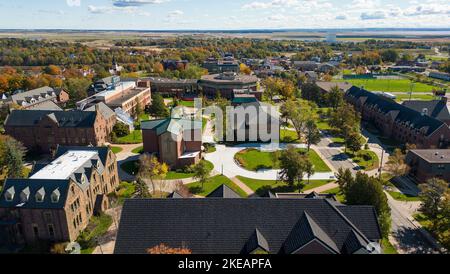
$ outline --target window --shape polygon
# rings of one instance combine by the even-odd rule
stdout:
[[[54,228],[52,224],[48,224],[48,232],[50,237],[53,238],[55,236],[54,233]]]
[[[39,237],[39,230],[37,225],[35,224],[33,224],[32,227],[34,236],[37,238]]]

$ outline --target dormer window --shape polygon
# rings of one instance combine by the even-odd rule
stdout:
[[[51,202],[54,203],[58,203],[60,198],[60,193],[59,189],[56,189],[52,192],[51,197]]]
[[[35,198],[37,203],[42,203],[44,200],[45,194],[45,190],[43,187],[39,189],[36,193]]]
[[[15,191],[14,187],[10,187],[7,191],[6,189],[4,196],[5,196],[5,200],[9,202],[10,202],[14,199]]]
[[[21,191],[20,195],[20,199],[22,203],[27,202],[29,198],[30,194],[30,190],[29,187],[27,187]]]

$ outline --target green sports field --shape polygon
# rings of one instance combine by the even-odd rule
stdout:
[[[407,79],[369,79],[365,80],[361,79],[347,79],[345,80],[336,80],[342,82],[349,82],[355,86],[359,87],[363,86],[366,90],[372,91],[395,92],[410,92],[411,86],[411,80]],[[426,84],[415,82],[414,85],[413,92],[432,92],[435,87]]]

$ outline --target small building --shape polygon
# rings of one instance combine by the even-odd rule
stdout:
[[[147,249],[155,247],[163,243],[172,248],[186,248],[193,254],[239,254],[243,255],[262,254],[371,254],[368,249],[369,243],[380,243],[381,234],[374,206],[346,206],[327,199],[305,198],[268,198],[248,199],[239,197],[226,187],[221,186],[218,190],[213,191],[214,195],[203,199],[180,198],[176,199],[133,199],[125,201],[119,226],[114,254],[145,254]]]
[[[107,195],[114,192],[119,185],[119,181],[116,158],[115,154],[107,147],[59,147],[52,163],[35,165],[29,179],[7,179],[0,195],[0,246],[5,248],[29,244],[46,242],[50,243],[75,241],[79,235],[87,226],[92,216],[108,209],[109,205]]]
[[[437,149],[419,150],[415,149],[409,151],[406,157],[406,162],[410,167],[410,174],[414,177],[421,183],[423,183],[430,179],[435,178],[441,179],[447,182],[450,182],[450,149]]]
[[[97,93],[105,91],[114,89],[118,86],[120,85],[121,81],[120,76],[109,76],[111,77],[106,77],[98,80],[94,82],[91,86],[88,91],[88,95],[91,96]]]
[[[441,72],[435,71],[433,71],[429,73],[429,77],[432,78],[433,78],[446,81],[450,81],[450,74],[448,73]]]
[[[52,101],[54,103],[58,105],[62,105],[68,101],[69,101],[69,95],[65,90],[61,89],[55,89],[47,86],[27,91],[15,93],[8,98],[2,99],[3,102],[7,104],[16,104],[20,106],[24,109],[38,108],[40,104],[44,104],[44,103],[48,105],[48,101]]]
[[[179,168],[196,164],[202,159],[202,122],[198,121],[181,118],[168,118],[166,119],[162,119],[147,121],[143,121],[141,124],[144,148],[143,149],[145,153],[154,154],[158,157],[160,161],[165,163],[174,168]]]
[[[249,94],[253,94],[258,100],[261,100],[263,91],[259,87],[259,80],[256,76],[252,75],[247,75],[239,74],[232,72],[226,72],[220,74],[208,75],[202,76],[198,83],[204,95],[210,98],[216,98],[218,93],[224,98],[231,100],[233,97],[235,90],[247,90]]]
[[[12,110],[6,119],[4,125],[6,133],[22,143],[27,149],[39,151],[46,153],[52,152],[58,145],[83,146],[93,145],[96,146],[102,146],[108,141],[110,132],[107,127],[107,122],[101,113],[98,107],[93,111],[82,111],[78,110],[70,111],[32,110]]]
[[[156,93],[161,95],[164,97],[173,97],[182,98],[187,95],[187,96],[196,95],[198,94],[198,80],[192,79],[177,79],[161,78],[152,77],[144,79],[150,81],[152,93]]]
[[[293,67],[298,70],[301,71],[305,72],[306,71],[314,71],[318,70],[319,66],[319,63],[314,61],[294,61],[293,63]]]

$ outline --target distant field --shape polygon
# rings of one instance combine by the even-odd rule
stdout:
[[[405,79],[369,79],[365,80],[359,79],[347,79],[345,80],[335,80],[342,82],[348,82],[354,85],[359,87],[363,86],[366,89],[370,91],[398,92],[410,92],[411,86],[411,80]],[[430,85],[415,82],[414,85],[413,92],[421,92],[423,93],[428,92],[432,92],[435,87]]]
[[[413,100],[419,100],[430,101],[435,99],[435,97],[431,95],[425,94],[419,94],[415,93],[411,98]],[[406,101],[410,99],[410,95],[408,94],[396,94],[396,101]]]

